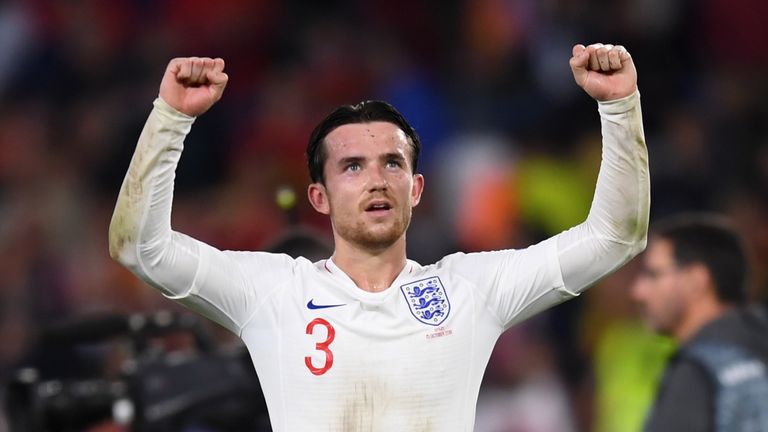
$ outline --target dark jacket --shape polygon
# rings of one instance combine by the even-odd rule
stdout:
[[[722,407],[717,398],[721,387],[715,375],[694,353],[702,351],[698,348],[716,346],[730,347],[748,354],[754,361],[762,363],[762,368],[768,371],[768,312],[764,306],[753,306],[732,311],[706,325],[679,349],[670,360],[664,375],[653,407],[646,423],[646,432],[716,432],[723,429],[722,424],[717,428],[717,418],[723,418]],[[763,412],[768,412],[768,399],[762,400],[754,399],[750,402],[764,404]],[[768,432],[764,426],[755,430],[761,432]],[[760,379],[768,379],[767,375]]]

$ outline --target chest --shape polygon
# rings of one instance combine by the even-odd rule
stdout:
[[[469,288],[445,276],[429,275],[404,281],[375,296],[360,295],[330,281],[298,280],[298,284],[274,297],[254,321],[249,332],[250,343],[269,349],[280,345],[282,361],[305,369],[309,376],[320,376],[339,373],[339,371],[378,370],[386,374],[390,369],[400,376],[419,376],[431,373],[446,374],[468,360],[470,347],[479,332],[478,321],[483,322],[483,310]]]
[[[500,331],[484,313],[471,289],[445,276],[433,275],[405,281],[376,296],[358,295],[342,286],[306,280],[273,298],[248,328],[244,336],[267,393],[291,395],[289,403],[317,422],[341,426],[353,418],[356,425],[377,425],[370,428],[340,428],[330,430],[432,430],[431,426],[466,418],[466,401],[468,384],[479,380],[491,349]],[[295,430],[307,430],[308,425],[302,425]]]

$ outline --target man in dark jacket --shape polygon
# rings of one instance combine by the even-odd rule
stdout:
[[[746,304],[748,267],[743,246],[732,228],[723,221],[711,216],[689,215],[665,221],[654,228],[643,260],[644,266],[632,289],[633,298],[641,305],[644,316],[655,331],[673,337],[680,347],[668,364],[653,407],[646,422],[646,432],[677,431],[768,432],[768,319],[765,307]]]

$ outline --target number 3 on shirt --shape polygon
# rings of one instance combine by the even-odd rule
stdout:
[[[329,348],[335,337],[335,329],[329,322],[321,318],[316,318],[307,325],[306,332],[309,335],[314,334],[314,329],[317,325],[321,325],[325,327],[327,331],[327,336],[325,341],[315,343],[315,349],[324,352],[326,356],[325,361],[322,367],[317,367],[313,366],[310,355],[305,357],[305,364],[311,373],[318,376],[327,372],[333,366],[333,353]]]

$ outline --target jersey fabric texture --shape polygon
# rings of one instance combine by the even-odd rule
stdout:
[[[734,311],[710,323],[681,348],[672,360],[664,376],[658,397],[646,426],[646,431],[653,432],[677,431],[682,430],[694,432],[768,432],[768,328],[765,308],[754,306],[743,310]]]
[[[645,247],[649,202],[649,179],[638,92],[623,99],[599,104],[603,137],[603,157],[591,211],[584,223],[527,249],[450,255],[432,265],[423,265],[409,260],[389,288],[377,294],[363,291],[330,259],[313,262],[262,252],[222,251],[171,229],[170,218],[175,170],[194,119],[178,112],[158,98],[142,133],[119,196],[110,228],[110,252],[125,266],[169,298],[180,302],[238,334],[247,346],[262,385],[274,431],[471,431],[474,425],[475,407],[483,373],[497,338],[508,327],[536,313],[575,296],[640,252]]]

